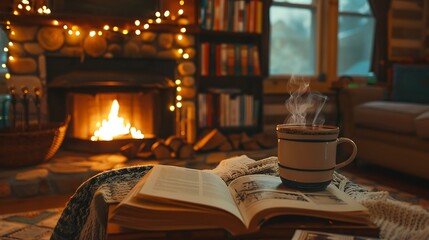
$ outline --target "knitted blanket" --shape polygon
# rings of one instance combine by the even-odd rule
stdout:
[[[106,239],[106,230],[109,204],[120,202],[137,182],[150,170],[152,166],[137,166],[103,172],[91,178],[82,184],[68,202],[51,236],[51,240],[68,239]],[[371,215],[371,220],[382,229],[380,233],[382,239],[429,239],[429,213],[422,208],[393,200],[387,192],[369,192],[335,171],[332,184],[337,187],[368,208]],[[271,157],[256,161],[243,155],[223,160],[215,169],[209,170],[218,175],[228,184],[232,180],[240,176],[251,174],[263,174],[278,175],[277,157]]]

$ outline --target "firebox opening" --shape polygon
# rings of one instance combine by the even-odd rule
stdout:
[[[175,118],[175,113],[170,111],[169,106],[175,102],[175,86],[173,80],[175,76],[176,61],[167,59],[137,59],[115,58],[87,58],[83,60],[75,58],[58,57],[50,56],[47,60],[47,84],[49,117],[51,121],[61,121],[68,115],[72,116],[62,148],[70,150],[101,153],[119,151],[121,147],[129,143],[134,143],[138,146],[145,142],[147,148],[158,138],[165,138],[175,134],[176,125]],[[144,133],[144,138],[136,139],[126,135],[119,136],[109,141],[96,141],[90,140],[97,128],[97,124],[108,119],[114,100],[117,100],[119,107],[117,118],[123,118],[124,124],[129,124]]]
[[[113,133],[112,139],[102,138],[93,139],[95,131],[99,131],[103,122],[110,122],[109,131],[119,131],[124,126],[129,125],[128,129],[133,128],[140,131],[146,138],[152,138],[155,134],[154,108],[157,108],[156,103],[156,93],[152,92],[143,93],[142,91],[135,93],[99,93],[94,95],[82,93],[69,93],[67,102],[69,103],[67,112],[71,113],[72,120],[72,124],[67,136],[74,138],[89,140],[108,140],[134,138],[129,134]],[[117,101],[119,108],[116,118],[124,123],[113,124],[114,119],[109,119],[109,115],[112,114],[111,110],[115,100]]]

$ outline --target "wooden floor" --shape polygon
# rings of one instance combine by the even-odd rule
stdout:
[[[429,199],[429,180],[424,179],[415,177],[384,168],[375,165],[369,164],[360,164],[357,166],[354,164],[350,164],[341,170],[346,171],[363,178],[369,179],[376,182],[380,183],[382,185],[388,186],[399,190],[405,192],[415,195],[422,198]]]

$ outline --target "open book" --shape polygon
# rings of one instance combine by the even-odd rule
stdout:
[[[279,177],[267,175],[248,175],[240,177],[234,180],[227,186],[223,180],[215,174],[208,171],[161,165],[156,165],[141,179],[122,202],[118,204],[110,218],[111,222],[129,228],[152,231],[210,229],[217,229],[222,228],[234,235],[256,232],[266,220],[276,216],[291,215],[311,216],[352,223],[369,224],[369,214],[366,208],[353,200],[347,195],[331,185],[324,191],[318,192],[304,192],[284,187]]]

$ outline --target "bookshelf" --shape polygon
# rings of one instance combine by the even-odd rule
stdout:
[[[199,132],[209,129],[216,128],[225,133],[236,133],[245,132],[250,134],[262,131],[262,113],[263,95],[262,82],[267,73],[266,55],[267,49],[267,43],[266,38],[268,34],[264,25],[266,21],[264,18],[268,2],[261,0],[204,0],[196,2],[199,30],[196,40],[197,56],[197,64],[196,85],[198,92],[196,101],[197,105],[197,128]]]

